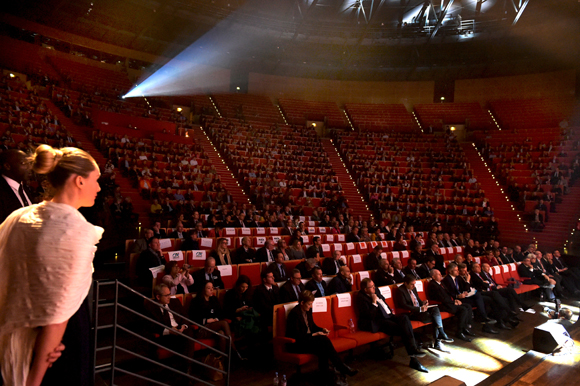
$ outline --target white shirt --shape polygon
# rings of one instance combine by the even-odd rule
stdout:
[[[172,328],[174,328],[178,327],[178,325],[174,318],[173,313],[172,313],[168,311],[162,310],[162,312],[167,312],[169,313],[170,321]],[[170,334],[170,330],[167,328],[163,330],[163,335],[168,335]],[[168,304],[167,304],[162,307],[166,309],[169,310],[170,310]]]
[[[16,181],[4,175],[1,176],[3,177],[14,192],[14,193],[22,205],[24,207],[32,204],[29,198],[24,190],[23,190],[25,198],[26,198],[28,202],[27,203],[23,203],[21,197],[19,193],[19,189],[21,185]]]
[[[380,306],[379,305],[385,310],[386,314],[391,314],[391,312],[389,308],[386,304],[382,299],[378,298],[377,300],[377,304],[375,304],[376,307]]]

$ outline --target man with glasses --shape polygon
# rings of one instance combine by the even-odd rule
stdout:
[[[355,303],[359,314],[358,325],[360,330],[375,333],[380,331],[391,336],[396,335],[402,337],[407,353],[411,358],[410,367],[422,372],[429,372],[416,358],[423,357],[427,354],[418,348],[415,339],[409,317],[406,315],[394,315],[393,312],[386,302],[384,297],[380,293],[376,293],[375,285],[371,279],[365,277],[360,284],[361,290],[357,293]]]
[[[294,269],[291,274],[290,280],[287,281],[280,289],[280,299],[282,303],[286,303],[296,301],[298,301],[300,295],[305,289],[305,287],[301,280],[302,278],[300,270]]]

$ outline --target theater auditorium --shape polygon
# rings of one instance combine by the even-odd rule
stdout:
[[[580,2],[527,0],[75,0],[22,0],[4,5],[0,19],[0,386],[37,385],[280,385],[391,385],[486,386],[576,384],[580,371],[580,189],[580,13]]]

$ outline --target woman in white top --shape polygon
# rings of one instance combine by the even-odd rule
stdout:
[[[176,261],[169,261],[165,266],[165,271],[166,275],[162,277],[162,282],[168,286],[171,292],[171,295],[181,294],[185,294],[189,293],[188,287],[194,284],[194,280],[186,267],[182,268],[178,266]]]
[[[0,320],[0,344],[2,375],[6,386],[39,385],[44,381],[50,383],[56,378],[63,384],[90,384],[89,332],[90,321],[84,305],[92,283],[92,263],[97,244],[104,230],[89,223],[77,210],[81,207],[92,207],[100,188],[98,182],[100,171],[95,161],[88,153],[76,148],[54,149],[47,145],[40,145],[31,158],[32,170],[39,174],[46,174],[52,190],[52,200],[20,209],[12,213],[0,227]],[[61,340],[65,346],[61,358],[54,362],[62,348]],[[82,362],[69,365],[76,360]]]

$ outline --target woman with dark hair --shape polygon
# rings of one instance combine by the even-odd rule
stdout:
[[[236,336],[241,338],[245,336],[259,333],[260,331],[258,320],[260,315],[252,308],[252,295],[251,290],[252,286],[249,277],[245,275],[241,275],[236,282],[233,289],[228,290],[224,298],[224,312],[227,318],[232,319],[232,327]]]
[[[171,292],[171,295],[181,294],[185,294],[189,293],[187,286],[192,286],[194,282],[193,278],[186,267],[182,268],[178,266],[176,261],[170,261],[165,264],[165,275],[162,279],[162,282],[167,285]]]
[[[398,234],[396,237],[395,242],[393,246],[393,251],[403,251],[407,250],[406,242],[404,240],[404,235],[402,234]]]
[[[202,287],[197,295],[192,301],[189,310],[189,318],[199,324],[204,325],[207,329],[218,332],[220,334],[230,337],[232,350],[242,359],[241,355],[237,351],[232,336],[229,324],[225,317],[223,310],[218,299],[214,294],[214,288],[212,283],[208,281]],[[200,328],[197,334],[198,339],[216,338],[218,349],[227,354],[227,338],[215,335],[208,331]]]
[[[286,337],[294,339],[296,341],[288,345],[288,349],[295,353],[308,353],[316,355],[319,360],[319,369],[323,379],[328,380],[332,379],[329,375],[328,362],[330,361],[336,370],[343,376],[347,375],[352,376],[356,375],[358,371],[351,368],[342,361],[329,338],[328,339],[329,330],[317,326],[314,322],[312,314],[312,306],[315,298],[311,291],[306,290],[301,293],[299,297],[299,304],[294,307],[289,313],[287,318],[286,333]]]
[[[51,200],[22,208],[12,213],[0,227],[0,320],[0,345],[2,374],[5,386],[51,384],[92,385],[89,336],[90,324],[88,303],[86,299],[92,284],[93,259],[97,244],[102,236],[103,229],[89,224],[77,209],[84,207],[92,207],[100,189],[98,181],[100,172],[95,160],[85,151],[74,148],[55,149],[47,145],[39,145],[30,159],[32,170],[38,174],[45,174],[50,185]],[[63,356],[54,362],[60,350]]]

